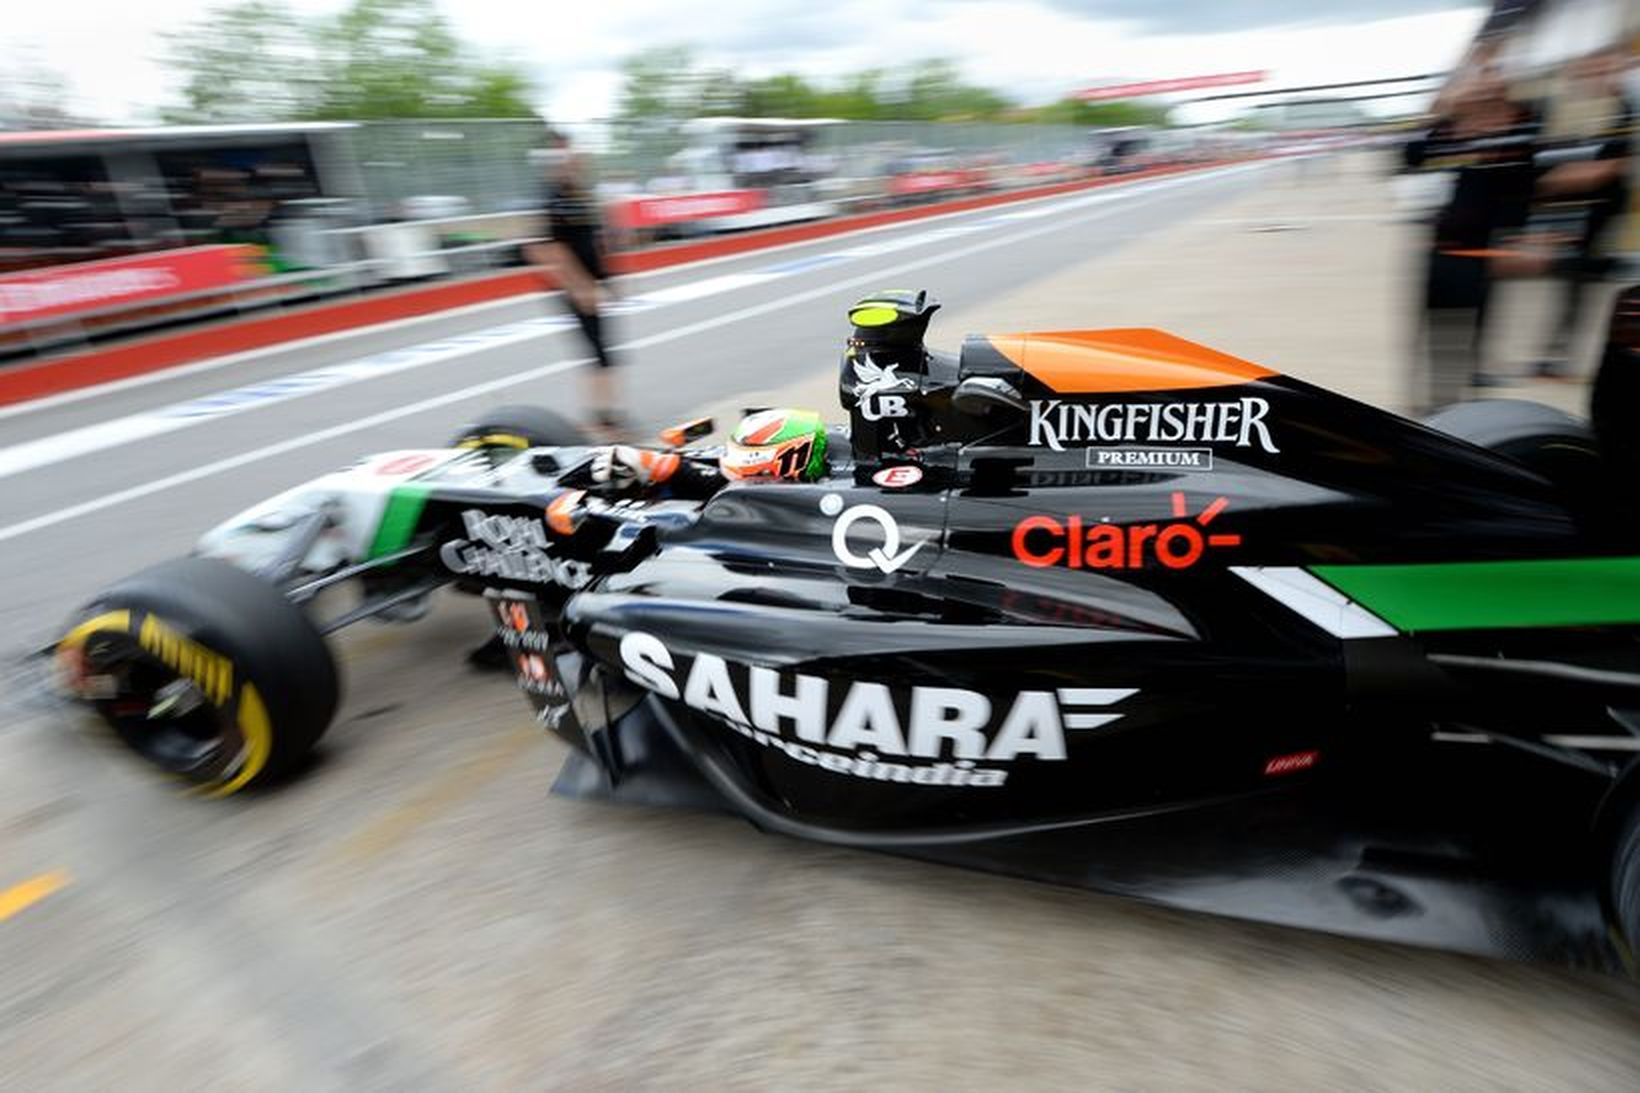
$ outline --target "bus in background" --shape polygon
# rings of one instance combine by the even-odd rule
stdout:
[[[278,252],[277,227],[284,220],[310,214],[319,200],[358,193],[358,181],[345,140],[355,126],[346,122],[108,130],[0,132],[0,273],[212,244],[246,243]]]
[[[48,346],[62,340],[320,291],[314,284],[276,277],[289,270],[327,268],[342,262],[331,227],[349,223],[359,186],[347,138],[355,127],[345,123],[0,132],[0,353]]]

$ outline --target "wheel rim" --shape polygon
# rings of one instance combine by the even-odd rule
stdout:
[[[145,759],[164,770],[200,782],[214,781],[242,747],[241,732],[230,713],[212,704],[193,682],[149,654],[126,634],[100,633],[86,643],[78,665],[69,670],[80,675],[79,692],[93,692],[90,703],[121,740]]]

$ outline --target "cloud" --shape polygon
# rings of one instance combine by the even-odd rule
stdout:
[[[1451,10],[1489,6],[1481,0],[1347,0],[1341,3],[1331,0],[1039,0],[1055,10],[1081,17],[1125,22],[1140,32],[1160,34],[1236,32],[1281,26],[1321,26],[1360,23]]]

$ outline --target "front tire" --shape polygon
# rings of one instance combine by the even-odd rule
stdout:
[[[160,564],[116,584],[86,608],[83,619],[60,640],[55,651],[69,691],[88,703],[121,741],[147,761],[213,795],[223,796],[289,773],[304,760],[331,723],[341,696],[337,667],[321,635],[303,613],[268,584],[219,559],[191,557]]]

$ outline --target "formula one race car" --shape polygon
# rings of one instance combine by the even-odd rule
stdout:
[[[288,772],[325,730],[338,702],[337,670],[320,635],[362,618],[413,620],[445,584],[481,594],[540,722],[575,748],[556,788],[571,794],[718,807],[765,829],[1259,919],[1478,951],[1620,968],[1640,934],[1640,527],[1634,508],[1633,385],[1640,380],[1640,289],[1622,299],[1595,398],[1595,429],[1546,407],[1505,401],[1470,402],[1418,424],[1154,329],[969,337],[954,356],[922,346],[934,303],[923,293],[879,293],[856,306],[839,377],[849,424],[806,436],[786,415],[765,415],[736,440],[784,444],[769,477],[721,476],[732,455],[697,443],[710,426],[683,428],[644,461],[661,473],[641,496],[597,471],[609,458],[548,412],[515,407],[478,420],[450,448],[385,453],[278,496],[204,535],[198,554],[139,574],[103,594],[55,646],[68,686],[147,760],[221,794]],[[318,593],[348,583],[356,605],[321,620]]]

